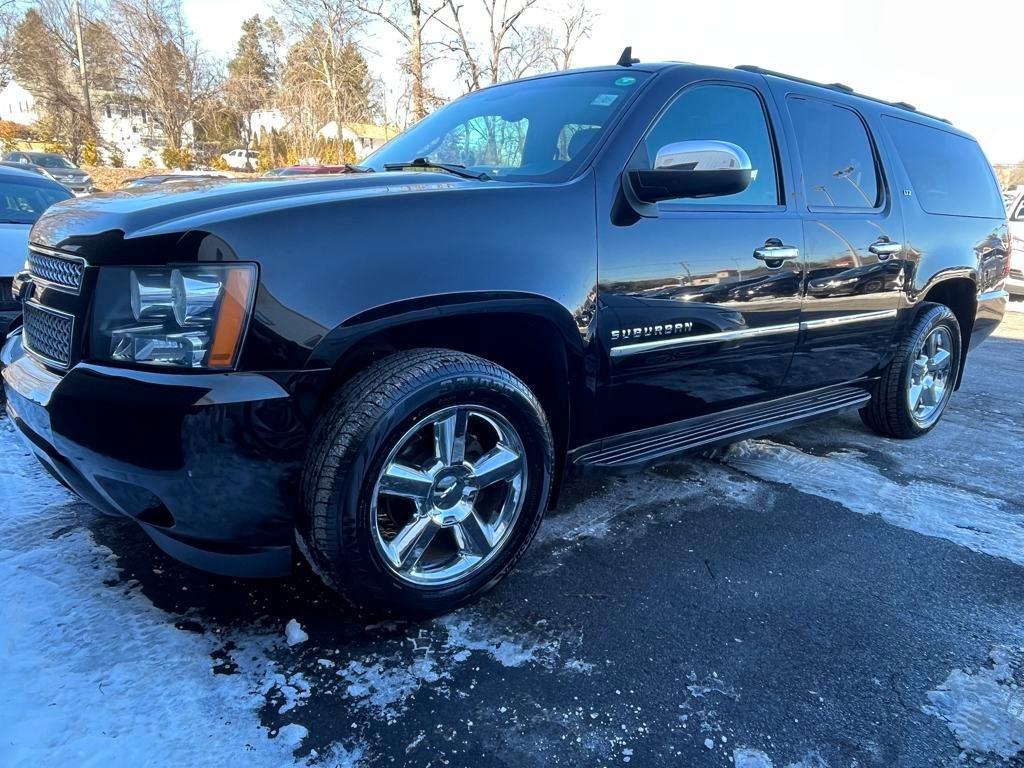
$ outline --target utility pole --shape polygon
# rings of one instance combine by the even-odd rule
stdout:
[[[78,58],[79,62],[80,78],[84,104],[88,123],[91,129],[93,122],[93,114],[91,106],[90,91],[89,87],[86,61],[84,53],[84,48],[81,19],[80,0],[74,0],[74,24]]]

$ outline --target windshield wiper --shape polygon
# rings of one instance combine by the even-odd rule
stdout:
[[[384,166],[386,171],[395,171],[410,168],[441,170],[463,178],[485,181],[492,178],[485,173],[470,171],[464,165],[433,162],[421,156],[411,161],[396,163],[386,163]]]
[[[342,166],[346,173],[371,173],[375,172],[373,168],[366,167],[349,163],[343,163]]]

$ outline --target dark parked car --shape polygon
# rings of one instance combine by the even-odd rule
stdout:
[[[168,184],[175,184],[216,179],[232,178],[230,175],[218,172],[176,172],[150,175],[128,180],[122,184],[122,188],[129,188]]]
[[[0,167],[0,341],[5,337],[12,323],[21,313],[21,304],[12,296],[12,283],[14,275],[24,267],[31,227],[46,208],[56,202],[74,197],[66,188],[49,178],[26,169],[11,168],[6,166]]]
[[[55,207],[33,229],[28,272],[19,278],[26,322],[3,349],[9,414],[45,466],[92,505],[136,519],[163,550],[188,563],[229,575],[287,573],[295,542],[324,580],[357,605],[414,613],[450,609],[494,585],[516,564],[569,472],[636,468],[691,450],[761,435],[846,408],[858,408],[868,428],[889,437],[912,438],[933,430],[962,377],[969,350],[997,327],[1006,305],[1007,223],[996,181],[977,142],[947,123],[898,105],[752,68],[730,70],[678,64],[619,66],[540,76],[475,92],[432,114],[364,161],[364,173],[114,193]]]
[[[343,165],[298,165],[276,168],[263,173],[263,177],[288,176],[298,176],[328,174],[336,174],[352,172],[358,172],[359,168],[350,164]]]
[[[2,159],[9,162],[15,162],[43,169],[54,179],[69,189],[76,195],[84,195],[95,191],[95,187],[91,178],[88,174],[62,155],[48,152],[24,151],[7,152]]]

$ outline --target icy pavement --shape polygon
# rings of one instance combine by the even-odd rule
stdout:
[[[257,634],[238,639],[238,657],[248,661],[240,675],[214,675],[210,662],[218,639],[176,629],[173,617],[153,606],[134,581],[122,579],[114,553],[97,542],[82,521],[94,514],[56,485],[16,442],[8,420],[1,419],[0,500],[0,647],[3,659],[3,685],[0,689],[0,761],[5,765],[233,765],[242,760],[253,766],[279,766],[291,762],[295,744],[271,737],[256,715],[264,700],[258,689],[270,663],[264,655],[269,638]]]
[[[1001,336],[979,350],[944,425],[920,442],[888,441],[869,435],[852,414],[735,446],[718,461],[694,459],[630,477],[592,476],[573,483],[515,574],[478,604],[436,621],[368,625],[347,613],[302,566],[290,580],[245,582],[208,576],[169,561],[130,522],[103,517],[74,501],[33,464],[0,416],[0,765],[173,766],[728,766],[739,768],[1024,765],[1024,528],[1023,417],[1024,316],[1016,315]]]

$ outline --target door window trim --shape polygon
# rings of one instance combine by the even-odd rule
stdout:
[[[883,214],[889,206],[891,198],[889,186],[877,142],[868,122],[860,111],[849,105],[832,100],[796,91],[790,91],[785,94],[786,113],[793,130],[793,136],[796,146],[791,158],[799,163],[800,183],[805,203],[804,207],[807,212],[818,214],[829,213],[853,215]],[[800,148],[800,139],[790,107],[790,99],[800,99],[817,102],[850,112],[859,120],[865,132],[872,154],[879,194],[878,204],[873,208],[842,206],[819,206],[811,205],[806,182],[807,180]]]
[[[640,148],[655,127],[673,105],[689,91],[708,86],[722,86],[744,89],[754,94],[761,106],[774,159],[778,203],[774,205],[730,204],[699,204],[687,202],[683,199],[665,201],[655,204],[660,212],[669,213],[680,212],[777,214],[788,210],[782,159],[777,133],[765,96],[753,85],[737,81],[709,79],[695,81],[682,86],[669,98],[644,130],[630,154],[626,169],[630,170],[636,168],[635,159]]]

